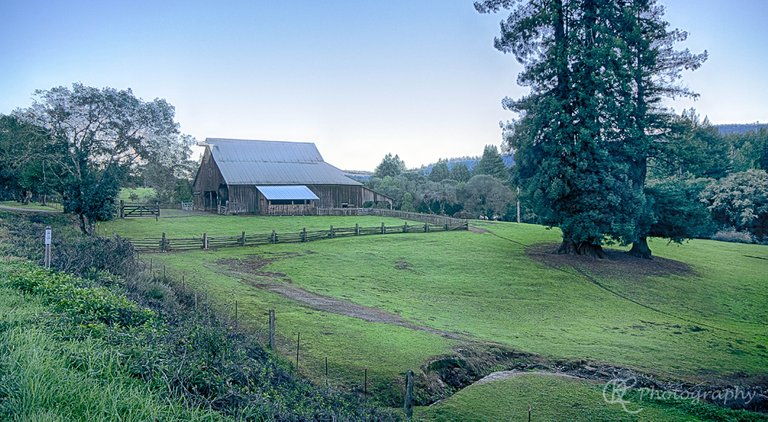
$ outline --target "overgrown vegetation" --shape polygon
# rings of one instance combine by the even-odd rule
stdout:
[[[110,409],[77,407],[91,400],[95,403],[110,403],[112,389],[99,396],[96,388],[84,390],[63,413],[79,420],[102,417],[140,420],[155,419],[194,419],[212,412],[212,417],[259,420],[397,419],[397,414],[376,410],[358,397],[315,386],[296,375],[290,365],[260,347],[255,338],[234,328],[232,321],[217,315],[208,304],[175,280],[150,274],[135,257],[129,244],[120,240],[79,236],[63,218],[37,218],[30,222],[21,217],[1,213],[3,230],[2,249],[5,254],[16,254],[39,262],[39,235],[46,224],[54,224],[58,240],[54,267],[71,271],[73,275],[43,270],[33,264],[21,262],[4,263],[0,275],[3,287],[31,296],[43,309],[51,309],[56,330],[46,338],[9,338],[10,343],[24,353],[37,342],[79,342],[73,348],[98,349],[94,344],[108,345],[105,362],[85,352],[81,359],[89,360],[93,370],[74,377],[97,386],[102,381],[99,374],[109,370],[118,385],[130,384],[144,392],[140,399],[172,404],[167,408],[152,408],[141,414],[130,402]],[[3,410],[8,418],[23,419],[33,411],[22,403],[31,399],[28,392],[10,386]],[[22,380],[33,368],[10,365],[3,367],[3,378]],[[62,395],[45,393],[51,405],[38,408],[42,412],[53,408]],[[64,361],[48,357],[51,371],[69,371],[59,368]],[[42,387],[49,392],[56,387],[55,380]],[[111,365],[118,369],[100,368],[100,362]],[[66,387],[72,378],[63,377],[61,383]]]

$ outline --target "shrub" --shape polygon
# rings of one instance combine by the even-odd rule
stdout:
[[[720,223],[725,227],[734,227],[738,230],[749,232],[761,240],[768,237],[768,172],[761,170],[749,170],[745,172],[735,173],[723,179],[714,182],[701,193],[701,200],[706,203],[713,216],[714,220]]]
[[[733,227],[728,229],[719,231],[715,233],[712,237],[713,240],[738,243],[755,243],[755,238],[749,233],[736,231]]]
[[[97,323],[102,323],[110,326],[115,325],[126,327],[139,326],[151,320],[154,314],[151,310],[141,308],[133,302],[102,287],[91,287],[87,281],[67,274],[45,270],[29,262],[20,262],[8,265],[5,276],[8,285],[25,293],[42,296],[48,304],[52,304],[55,310],[72,318],[82,325]]]

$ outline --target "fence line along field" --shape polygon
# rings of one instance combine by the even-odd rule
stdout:
[[[401,233],[428,233],[444,231],[468,230],[468,225],[465,221],[452,225],[448,223],[436,225],[427,223],[409,225],[407,221],[401,225],[389,226],[382,222],[380,226],[362,227],[358,224],[353,227],[336,227],[332,226],[327,230],[317,230],[309,231],[304,228],[298,232],[278,232],[274,230],[270,233],[248,233],[244,231],[238,236],[212,235],[205,233],[200,237],[182,237],[174,238],[168,237],[164,231],[159,238],[128,238],[134,245],[137,251],[144,252],[161,252],[230,247],[256,246],[283,243],[301,243],[325,239],[353,236],[379,235]]]

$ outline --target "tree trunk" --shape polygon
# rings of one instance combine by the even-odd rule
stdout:
[[[648,245],[646,237],[640,237],[637,241],[633,242],[631,249],[627,253],[631,256],[647,259],[653,259],[651,250]]]
[[[571,240],[564,239],[557,251],[558,254],[568,254],[589,256],[601,259],[606,256],[604,251],[600,245],[589,242],[581,242],[577,243]]]
[[[93,230],[94,226],[91,220],[83,214],[79,214],[78,217],[80,229],[82,233],[86,235],[90,235],[93,234]]]

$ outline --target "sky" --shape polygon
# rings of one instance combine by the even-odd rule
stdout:
[[[175,106],[180,129],[201,141],[209,137],[315,142],[326,161],[346,170],[373,170],[387,152],[400,155],[408,167],[418,167],[445,158],[480,155],[486,144],[501,145],[499,122],[515,116],[501,107],[502,97],[519,98],[528,91],[515,83],[521,67],[512,56],[500,53],[492,47],[504,14],[482,15],[475,12],[471,0],[237,1],[98,0],[78,1],[0,0],[0,114],[31,105],[33,91],[79,82],[96,87],[131,88],[136,96],[148,100],[162,97]],[[670,25],[690,32],[684,46],[694,52],[708,51],[709,59],[700,70],[684,73],[682,83],[700,94],[700,99],[669,102],[676,111],[692,107],[715,124],[768,122],[767,0],[664,0]]]

